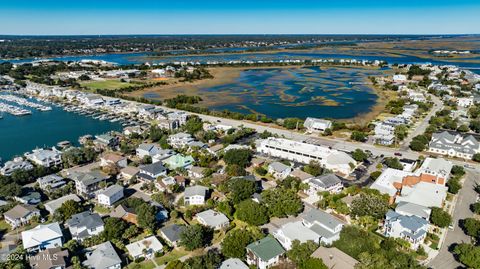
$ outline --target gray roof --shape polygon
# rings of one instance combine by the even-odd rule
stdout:
[[[143,166],[140,167],[140,171],[150,173],[156,175],[162,173],[167,170],[163,165],[161,162],[157,162]]]
[[[323,238],[332,238],[335,234],[321,226],[317,224],[315,224],[309,228],[318,235]]]
[[[193,186],[185,188],[185,196],[187,197],[199,195],[200,196],[206,196],[209,189],[206,187],[200,185],[196,185],[194,186]]]
[[[480,143],[471,135],[464,136],[460,134],[456,133],[444,131],[445,132],[437,133],[433,134],[431,141],[429,145],[430,148],[436,148],[444,150],[448,150],[452,149],[457,152],[465,153],[470,154],[475,154],[480,147]]]
[[[163,234],[169,241],[174,242],[179,241],[180,239],[180,235],[185,227],[186,226],[181,225],[174,224],[167,226],[166,226],[160,229]]]
[[[271,167],[275,172],[279,172],[279,173],[284,171],[288,169],[290,169],[290,167],[280,162],[274,162],[270,164],[269,167]]]
[[[106,179],[106,176],[104,175],[99,171],[93,170],[95,171],[83,172],[73,172],[71,173],[70,178],[76,181],[82,182],[85,186],[88,186],[97,183]]]
[[[106,269],[112,266],[121,264],[121,260],[112,245],[109,241],[96,246],[94,251],[87,256],[87,260],[83,262],[83,265],[90,268],[99,269]]]
[[[289,222],[283,225],[279,230],[281,230],[285,236],[293,241],[294,240],[298,240],[302,243],[306,242],[310,240],[315,241],[319,238],[319,234],[318,234],[314,231],[303,225],[301,221],[297,221],[295,222]]]
[[[109,197],[110,197],[121,191],[122,193],[123,191],[123,187],[117,184],[115,184],[105,189],[101,194],[105,195]]]
[[[154,144],[148,143],[143,143],[139,145],[137,149],[142,150],[149,152],[152,148],[157,147],[159,147]]]
[[[414,215],[410,216],[401,215],[396,212],[389,210],[386,215],[386,220],[389,221],[399,221],[402,227],[414,232],[415,233],[420,230],[424,226],[429,224],[429,222],[428,221],[424,219]]]
[[[220,269],[249,269],[249,267],[239,259],[237,258],[231,258],[222,262],[222,263],[219,268]]]
[[[10,219],[17,219],[25,217],[33,212],[39,212],[39,211],[35,206],[22,204],[19,204],[17,205],[8,211],[3,214],[8,217]]]
[[[399,202],[395,210],[396,211],[404,215],[414,215],[425,219],[429,219],[431,211],[431,209],[427,207],[420,205],[412,203],[401,201],[403,202]]]
[[[69,227],[85,227],[88,229],[99,227],[103,226],[105,224],[99,214],[90,212],[91,211],[86,211],[74,215],[68,220],[66,221],[66,225]]]
[[[331,229],[335,229],[338,225],[345,224],[337,218],[323,211],[316,209],[312,209],[307,212],[301,214],[302,219],[303,219],[308,222],[312,223],[317,222]]]
[[[341,183],[341,181],[339,177],[334,174],[328,174],[322,176],[313,178],[309,180],[309,182],[318,186],[322,188],[327,189],[332,187],[336,185]]]
[[[196,218],[200,218],[204,220],[206,224],[207,225],[211,227],[216,227],[221,225],[225,223],[229,223],[229,219],[223,214],[210,209],[196,214]]]

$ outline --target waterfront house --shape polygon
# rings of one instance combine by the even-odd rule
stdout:
[[[295,222],[289,222],[283,225],[277,230],[272,233],[273,235],[288,252],[292,247],[293,241],[297,240],[301,243],[306,243],[307,241],[311,241],[318,244],[319,243],[320,235],[303,225],[302,221],[297,221]]]
[[[32,162],[40,166],[47,167],[47,168],[55,166],[62,164],[61,156],[61,152],[57,150],[54,148],[50,149],[52,150],[46,149],[36,149],[31,152],[32,153],[27,153],[26,152],[25,157]]]
[[[264,238],[254,242],[250,244],[245,248],[247,252],[246,257],[247,264],[255,266],[259,269],[266,269],[274,266],[280,263],[285,253],[285,251],[278,241],[274,237],[268,236]]]
[[[136,155],[141,158],[145,158],[143,157],[148,156],[152,157],[157,154],[162,150],[161,147],[155,144],[147,143],[143,143],[139,145],[136,150]]]
[[[115,203],[124,197],[124,188],[119,185],[115,184],[111,186],[100,192],[97,196],[97,200],[99,204],[103,206],[110,207]]]
[[[88,172],[71,172],[70,178],[75,181],[76,189],[77,194],[87,198],[94,198],[97,192],[100,188],[101,182],[106,182],[107,176],[97,170],[93,170]]]
[[[33,252],[63,246],[63,236],[62,231],[58,222],[54,222],[52,223],[43,225],[39,225],[32,229],[22,232],[21,236],[23,244],[23,248],[28,252]]]
[[[405,240],[411,244],[411,248],[417,249],[426,237],[428,230],[429,222],[425,219],[414,215],[408,216],[402,215],[392,210],[389,210],[386,215],[383,230],[386,237],[400,238]]]
[[[193,205],[203,205],[205,202],[209,189],[206,187],[198,185],[194,185],[196,186],[187,187],[185,188],[184,197],[184,204],[188,206]]]
[[[40,210],[38,209],[34,206],[30,205],[19,204],[14,207],[3,214],[5,221],[14,229],[21,226],[28,224],[33,217],[36,216],[40,216]]]
[[[327,174],[321,176],[312,178],[308,180],[309,190],[308,188],[307,193],[310,195],[315,195],[319,193],[317,192],[324,192],[337,193],[341,191],[343,187],[343,186],[342,182],[340,178],[334,174]]]
[[[80,202],[82,200],[75,194],[70,194],[66,195],[57,199],[50,201],[44,204],[46,210],[52,215],[53,215],[58,208],[65,202],[69,200],[72,200],[76,202]]]
[[[328,120],[322,119],[317,118],[307,117],[303,125],[307,130],[307,132],[312,133],[316,133],[323,132],[327,129],[331,129],[332,125],[332,122]]]
[[[284,179],[292,172],[292,168],[291,167],[280,162],[273,162],[268,165],[268,173],[272,175],[274,178],[279,179]]]
[[[72,239],[81,241],[92,236],[100,234],[104,229],[104,224],[102,219],[99,214],[88,211],[84,211],[84,212],[72,215],[70,219],[65,222],[65,226],[69,229],[71,236],[72,234]]]
[[[440,133],[434,133],[429,144],[429,152],[445,155],[452,157],[457,157],[467,159],[472,159],[473,155],[480,152],[480,143],[476,138],[471,135],[463,135],[458,133],[445,131]]]
[[[342,228],[343,230],[344,222],[333,216],[323,211],[316,209],[312,209],[300,215],[303,225],[307,227],[314,232],[319,235],[321,243],[329,245],[335,241],[339,239]]]
[[[335,247],[331,247],[327,248],[327,247],[320,246],[316,251],[311,254],[311,257],[318,259],[321,259],[328,269],[354,269],[359,262],[347,254]]]
[[[119,154],[113,153],[105,153],[107,154],[103,154],[100,159],[100,165],[101,167],[114,166],[120,168],[125,168],[127,165],[127,158]]]
[[[205,226],[212,228],[215,230],[219,230],[228,227],[230,222],[228,218],[222,213],[209,209],[209,210],[204,211],[196,214],[195,218],[199,221],[198,222]]]
[[[94,145],[102,149],[111,148],[116,148],[119,144],[119,137],[110,135],[111,134],[100,134],[102,135],[97,135],[95,136],[95,140],[93,141]]]
[[[144,181],[149,182],[156,181],[157,178],[161,176],[166,176],[167,172],[167,168],[163,166],[164,165],[160,162],[156,162],[151,164],[145,165],[139,167],[139,173],[137,174],[137,178]]]
[[[34,168],[32,164],[21,157],[17,157],[13,159],[13,160],[5,162],[4,166],[0,169],[0,174],[4,175],[5,176],[9,176],[15,171],[20,170],[29,171],[33,169]]]
[[[175,247],[177,246],[179,241],[180,241],[180,235],[183,231],[185,227],[184,225],[173,224],[160,228],[160,234],[162,237],[170,246]]]
[[[37,179],[37,183],[38,183],[40,188],[44,191],[50,191],[61,187],[65,185],[66,183],[65,179],[64,178],[60,176],[55,174],[51,174]]]
[[[29,262],[31,269],[66,269],[68,264],[68,256],[69,258],[68,250],[63,250],[58,247],[54,248],[46,249],[39,252],[35,255],[31,256],[27,256],[27,261]]]
[[[89,269],[121,269],[122,260],[121,260],[110,241],[92,247],[93,250],[87,251],[86,258],[85,262],[83,261],[82,265]]]
[[[134,260],[141,258],[150,259],[154,258],[156,253],[160,253],[163,252],[163,246],[157,238],[153,235],[153,236],[148,237],[135,242],[129,244],[125,246],[129,254],[133,259]]]
[[[168,168],[173,170],[179,168],[184,168],[188,169],[194,162],[194,161],[193,157],[189,155],[185,156],[180,154],[177,154],[163,160],[163,164],[167,166]]]

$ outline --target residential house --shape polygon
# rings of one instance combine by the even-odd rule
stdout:
[[[139,168],[132,166],[128,166],[120,170],[120,176],[122,179],[129,180],[136,176],[139,172]]]
[[[65,179],[64,178],[60,176],[55,174],[51,174],[37,179],[37,183],[38,183],[41,190],[48,191],[53,190],[61,187],[65,185],[66,183]]]
[[[428,230],[429,222],[425,219],[414,215],[408,216],[402,215],[394,211],[389,210],[386,215],[384,226],[384,236],[403,239],[410,243],[413,249],[417,249],[426,237]]]
[[[316,209],[312,209],[302,214],[301,215],[303,225],[307,227],[311,230],[316,233],[320,236],[320,242],[324,244],[330,245],[335,241],[339,239],[341,230],[342,230],[345,223],[333,216],[323,211]]]
[[[472,97],[463,97],[461,98],[457,98],[457,105],[460,107],[467,108],[473,105],[474,101],[474,98]]]
[[[433,134],[430,142],[428,151],[434,153],[445,155],[452,157],[457,157],[467,159],[472,159],[473,155],[480,152],[480,144],[474,136],[470,135],[464,135],[457,133],[452,133],[445,131],[444,132],[438,133]]]
[[[193,166],[188,169],[188,176],[193,179],[200,179],[204,177],[204,176],[203,172],[207,169],[202,167],[197,166]]]
[[[180,148],[188,146],[191,143],[195,141],[195,140],[190,134],[181,132],[180,133],[174,134],[169,136],[167,140],[170,145],[175,148]]]
[[[302,169],[294,169],[290,174],[290,176],[295,177],[299,179],[303,182],[305,182],[312,178],[314,178],[314,176],[301,170]]]
[[[41,201],[41,195],[40,193],[35,191],[30,190],[19,196],[14,197],[14,199],[24,204],[28,204],[33,205],[39,204]]]
[[[406,159],[407,158],[403,158],[398,161],[402,164],[403,168],[402,170],[407,172],[411,172],[415,169],[417,162],[416,160]]]
[[[21,235],[22,240],[24,249],[29,252],[33,252],[57,247],[62,247],[63,243],[63,236],[62,231],[58,222],[54,222],[52,223],[43,225],[39,225],[32,229],[22,232]]]
[[[230,258],[222,262],[219,268],[220,269],[249,269],[249,267],[241,260],[237,258]]]
[[[103,154],[100,159],[100,165],[101,167],[114,166],[120,168],[125,168],[127,165],[127,158],[119,154],[113,153],[105,153],[107,154]]]
[[[136,150],[136,155],[141,158],[145,158],[143,157],[148,156],[152,157],[162,150],[161,147],[155,144],[151,144],[143,143],[139,145]]]
[[[69,230],[72,236],[72,239],[81,241],[92,236],[100,234],[104,229],[104,223],[102,219],[99,214],[88,211],[84,211],[84,212],[72,215],[70,219],[65,222],[65,225]]]
[[[357,164],[356,161],[347,154],[327,147],[306,143],[280,138],[271,137],[266,139],[257,140],[257,151],[268,155],[293,161],[307,164],[312,161],[316,161],[325,168],[341,174],[350,174]]]
[[[89,269],[121,269],[121,265],[122,261],[118,255],[110,241],[101,244],[93,247],[93,251],[88,252],[86,255],[86,260],[82,264]]]
[[[186,226],[175,224],[171,224],[160,229],[160,234],[165,241],[170,245],[174,247],[178,246],[177,245],[180,240],[180,235],[183,231],[185,227]]]
[[[48,202],[44,204],[46,210],[52,215],[53,215],[56,210],[65,202],[69,200],[72,200],[76,202],[80,202],[82,200],[75,194],[69,194],[67,195],[54,200]]]
[[[143,239],[129,244],[125,246],[128,251],[129,255],[135,260],[141,258],[149,259],[153,258],[156,253],[160,253],[163,252],[163,246],[157,238],[154,235]]]
[[[32,153],[27,153],[26,152],[25,157],[32,162],[40,166],[47,167],[47,168],[55,166],[62,164],[61,154],[62,153],[54,148],[50,149],[52,150],[46,149],[36,149],[31,152]]]
[[[412,203],[406,202],[399,202],[395,208],[395,212],[405,216],[417,216],[424,219],[428,220],[430,216],[431,212],[431,209],[427,207],[420,205]]]
[[[194,162],[194,161],[193,157],[189,155],[185,156],[180,154],[177,154],[163,160],[163,164],[167,166],[168,168],[173,170],[179,168],[183,168],[188,169]]]
[[[222,213],[217,212],[213,210],[210,209],[196,214],[195,218],[199,221],[198,222],[205,226],[212,228],[215,230],[219,230],[228,227],[230,222],[228,218]]]
[[[168,149],[160,149],[152,158],[152,162],[159,162],[164,160],[174,155],[176,153],[172,150]]]
[[[156,162],[151,164],[145,165],[139,167],[139,173],[137,174],[137,178],[141,179],[141,180],[149,182],[152,181],[156,181],[157,178],[161,176],[166,176],[167,172],[167,168],[163,166],[164,165],[160,162]]]
[[[281,262],[284,255],[285,251],[279,242],[274,238],[270,236],[266,237],[250,244],[245,248],[247,252],[246,257],[247,264],[255,266],[259,269],[266,269],[277,265]]]
[[[193,205],[203,205],[205,202],[209,189],[206,187],[198,185],[194,186],[188,187],[185,188],[184,197],[184,204],[188,206]]]
[[[104,174],[97,170],[93,170],[88,172],[73,172],[70,174],[70,178],[75,181],[76,190],[77,194],[87,198],[94,198],[97,192],[100,188],[101,182],[105,182],[108,177]]]
[[[427,157],[423,162],[421,166],[417,171],[416,173],[419,174],[426,174],[434,176],[443,179],[443,183],[446,183],[447,179],[448,179],[450,174],[453,167],[453,163],[449,161],[442,158],[431,158]]]
[[[309,190],[308,188],[307,193],[310,195],[315,195],[319,192],[324,192],[326,191],[332,193],[336,193],[340,192],[343,188],[343,186],[342,182],[340,178],[334,174],[327,174],[321,176],[312,178],[308,180]]]
[[[291,167],[279,162],[274,162],[268,165],[268,173],[269,173],[274,177],[278,179],[284,179],[292,172],[292,168]]]
[[[112,149],[116,148],[119,144],[119,137],[108,134],[100,134],[102,135],[97,135],[95,136],[95,140],[93,141],[94,145],[104,149],[106,148],[110,148]]]
[[[4,166],[0,169],[0,174],[4,175],[5,176],[9,176],[15,171],[20,170],[29,171],[33,169],[34,168],[32,164],[21,157],[17,157],[13,159],[13,160],[5,162]]]
[[[27,256],[27,261],[29,262],[31,269],[67,269],[68,261],[69,253],[68,255],[68,250],[63,250],[57,246],[56,248],[52,248],[41,251],[36,254],[37,255]]]
[[[301,243],[306,243],[307,241],[311,241],[318,244],[319,243],[320,235],[315,232],[307,227],[300,220],[295,222],[289,222],[283,225],[277,230],[273,232],[273,235],[288,252],[292,247],[293,241],[297,240]]]
[[[307,130],[307,132],[312,133],[324,132],[327,129],[331,129],[332,127],[332,122],[328,120],[315,118],[309,117],[307,117],[303,125]]]
[[[311,257],[316,258],[322,260],[325,265],[326,265],[328,269],[354,269],[359,262],[347,254],[335,247],[328,248],[321,246],[315,251],[311,255]]]
[[[376,124],[374,131],[375,135],[374,136],[375,143],[382,145],[391,145],[393,144],[395,140],[395,136],[394,134],[395,130],[395,126],[391,124],[383,122]]]
[[[427,207],[442,207],[445,200],[446,200],[448,188],[442,184],[433,184],[427,181],[421,181],[416,184],[412,185],[403,185],[400,194],[396,197],[395,201],[398,203],[403,201],[420,205]],[[422,174],[423,178],[428,175]]]
[[[29,223],[31,219],[35,216],[40,216],[40,210],[39,210],[34,206],[26,204],[27,205],[21,204],[19,204],[14,207],[3,214],[5,221],[14,229]]]
[[[124,189],[121,185],[114,184],[98,194],[97,196],[97,200],[99,204],[103,206],[110,207],[115,203],[124,197]]]
[[[118,205],[110,215],[111,217],[120,218],[128,222],[136,225],[138,224],[137,215],[134,209],[133,208],[129,208],[123,205]]]

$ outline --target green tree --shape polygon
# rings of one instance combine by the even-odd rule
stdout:
[[[122,239],[122,237],[124,233],[128,226],[128,224],[122,219],[111,217],[107,218],[104,222],[105,223],[104,228],[104,233],[107,240],[120,239]]]
[[[194,134],[199,131],[203,129],[203,123],[201,119],[197,116],[196,115],[194,116],[190,116],[188,120],[186,122],[183,128],[184,128],[185,131],[193,135]]]
[[[237,176],[244,176],[247,174],[245,169],[242,167],[238,165],[234,164],[229,164],[231,165],[227,165],[227,168],[226,166],[225,170],[228,176],[236,177]]]
[[[191,251],[208,245],[212,241],[213,231],[209,228],[205,227],[199,224],[193,224],[185,227],[180,235],[180,245],[184,246],[187,250]]]
[[[300,265],[299,269],[328,269],[328,267],[324,264],[322,260],[317,258],[309,257],[301,264]]]
[[[457,255],[460,262],[469,267],[469,268],[473,268],[476,269],[480,268],[480,247],[474,246],[470,244],[465,243],[461,243],[456,246],[455,247],[453,252]]]
[[[221,244],[221,250],[223,254],[227,257],[234,258],[239,258],[241,259],[245,257],[246,253],[246,246],[251,243],[257,239],[253,233],[246,229],[233,229],[227,233]]]
[[[73,200],[66,200],[54,213],[54,217],[56,220],[63,221],[63,222],[71,218],[72,215],[83,212],[84,208],[82,204]]]
[[[456,176],[463,176],[465,173],[465,171],[463,167],[458,165],[454,165],[451,170],[451,173]]]
[[[360,162],[361,162],[365,161],[368,157],[368,156],[364,151],[360,149],[356,149],[356,150],[352,152],[352,158],[357,161]]]
[[[448,227],[451,223],[452,222],[452,218],[447,212],[442,209],[437,207],[433,207],[431,211],[430,220],[431,223],[441,228],[443,228]]]
[[[480,231],[480,221],[474,218],[468,218],[462,221],[462,227],[465,233],[470,236],[476,238],[480,235],[479,233]]]
[[[308,241],[304,243],[300,243],[300,241],[296,240],[295,239],[292,243],[292,247],[287,253],[287,257],[299,267],[303,264],[309,259],[311,255],[318,247],[319,246],[312,241]]]
[[[314,176],[318,176],[322,174],[323,170],[323,169],[320,164],[316,161],[314,161],[312,160],[307,166],[306,164],[303,168],[303,171]]]
[[[252,155],[251,151],[248,149],[231,149],[226,152],[224,156],[224,160],[226,164],[231,165],[237,165],[241,167],[246,167],[249,165]]]
[[[359,131],[353,131],[350,138],[355,141],[363,142],[367,140],[367,134],[363,132]]]
[[[255,193],[256,189],[256,184],[254,181],[248,180],[244,178],[238,177],[240,178],[233,178],[229,180],[226,184],[231,198],[234,204],[237,204],[242,201],[248,198],[249,198]]]
[[[473,156],[472,160],[474,160],[476,162],[480,162],[480,153],[475,153]]]
[[[301,200],[294,189],[276,188],[278,189],[270,189],[262,192],[262,200],[265,205],[268,209],[270,217],[285,217],[299,214],[303,209],[303,204]]]
[[[451,178],[447,183],[446,185],[448,186],[448,191],[453,194],[457,194],[462,187],[462,186],[459,181],[459,179],[455,178]]]
[[[384,217],[389,208],[388,200],[381,196],[369,193],[361,193],[358,197],[354,198],[351,205],[351,212],[353,216],[358,217],[367,216],[371,216],[376,219],[380,219]]]
[[[137,217],[138,225],[143,228],[147,228],[153,230],[154,230],[156,223],[156,218],[157,210],[155,206],[149,205],[148,203],[144,203],[139,206],[135,208],[136,214],[137,212]]]
[[[185,268],[192,269],[202,268],[203,269],[217,269],[222,261],[222,258],[220,254],[217,250],[210,250],[204,255],[198,256],[194,256],[189,258],[184,262],[185,266]]]
[[[395,158],[389,157],[388,157],[384,159],[384,162],[387,167],[400,170],[403,170],[403,166],[400,162],[398,158],[394,157]]]
[[[473,203],[470,207],[472,212],[476,214],[480,214],[480,202],[475,202],[477,203]]]
[[[304,121],[302,119],[296,118],[285,118],[283,121],[283,126],[288,129],[302,129]]]
[[[268,222],[269,218],[268,215],[268,211],[266,207],[249,199],[239,203],[236,207],[235,217],[240,220],[255,226],[262,225]]]

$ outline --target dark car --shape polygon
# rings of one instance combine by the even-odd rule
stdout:
[[[394,155],[397,156],[402,156],[402,154],[398,152],[395,152]]]

